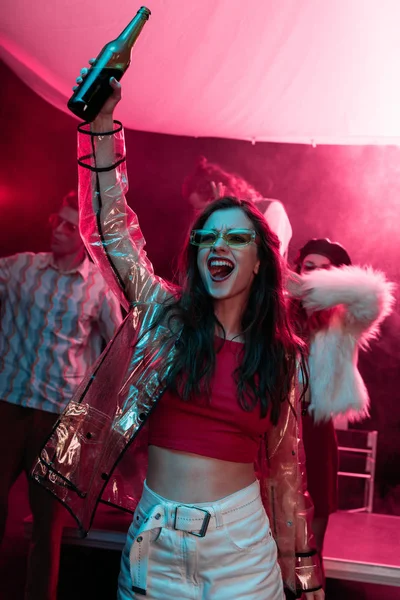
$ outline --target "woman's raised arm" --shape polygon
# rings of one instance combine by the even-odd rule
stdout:
[[[125,195],[128,189],[124,138],[122,124],[113,121],[113,112],[121,97],[121,85],[113,78],[110,83],[114,91],[94,123],[79,125],[78,132],[79,196],[80,206],[80,230],[87,249],[121,303],[127,310],[139,302],[162,302],[171,292],[167,283],[154,275],[153,267],[146,254],[144,237],[140,229],[137,216],[127,205]],[[83,69],[80,75],[84,77],[87,70]]]

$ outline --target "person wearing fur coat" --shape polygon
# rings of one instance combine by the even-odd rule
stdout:
[[[391,311],[393,300],[393,284],[389,283],[384,274],[369,267],[352,266],[348,253],[342,246],[327,239],[311,239],[300,249],[296,262],[296,272],[289,275],[288,293],[291,298],[291,311],[299,333],[309,343],[309,385],[305,396],[303,414],[303,440],[305,449],[308,486],[315,508],[313,525],[318,551],[322,553],[324,537],[330,514],[337,509],[337,488],[338,452],[333,420],[336,415],[345,415],[351,421],[363,420],[369,414],[369,395],[357,367],[359,348],[367,348],[369,343],[379,332],[379,325]]]

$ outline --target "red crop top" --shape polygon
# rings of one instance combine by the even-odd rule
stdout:
[[[261,419],[258,405],[252,412],[245,411],[240,406],[233,374],[241,359],[243,344],[226,340],[222,348],[216,355],[216,366],[214,376],[211,382],[211,401],[206,397],[200,397],[194,401],[183,401],[176,395],[167,390],[160,400],[149,420],[149,444],[174,450],[182,451],[233,462],[253,463],[256,457],[261,435],[267,431],[270,423],[269,416]]]

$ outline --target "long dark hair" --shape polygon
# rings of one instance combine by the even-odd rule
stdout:
[[[263,215],[250,201],[240,200],[234,197],[223,197],[206,206],[193,225],[193,229],[201,229],[213,212],[233,208],[240,208],[251,221],[258,236],[258,258],[260,262],[259,270],[252,283],[247,306],[242,317],[242,334],[244,338],[243,360],[234,375],[237,385],[239,403],[244,410],[251,411],[259,404],[261,416],[265,417],[269,410],[272,423],[277,424],[281,405],[287,398],[296,373],[297,360],[302,356],[302,343],[294,334],[288,322],[283,291],[281,261],[278,238],[270,229]],[[216,327],[224,337],[223,327],[215,315],[212,300],[203,283],[197,264],[198,248],[188,241],[181,256],[178,272],[181,293],[178,298],[164,307],[160,319],[167,317],[169,321],[177,319],[183,326],[177,353],[168,381],[168,387],[178,393],[183,400],[190,400],[199,395],[210,393],[210,382],[215,369],[216,354],[219,349],[215,342]]]

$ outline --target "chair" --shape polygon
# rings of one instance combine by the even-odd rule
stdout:
[[[339,502],[347,506],[347,508],[340,505],[340,508],[352,512],[366,512],[371,513],[373,509],[374,485],[378,432],[353,429],[337,429],[336,433],[338,441],[339,457]],[[362,500],[360,500],[360,481],[362,484],[361,496]],[[354,508],[355,498],[358,505]],[[352,491],[357,493],[351,494]],[[358,485],[354,485],[357,481]]]

